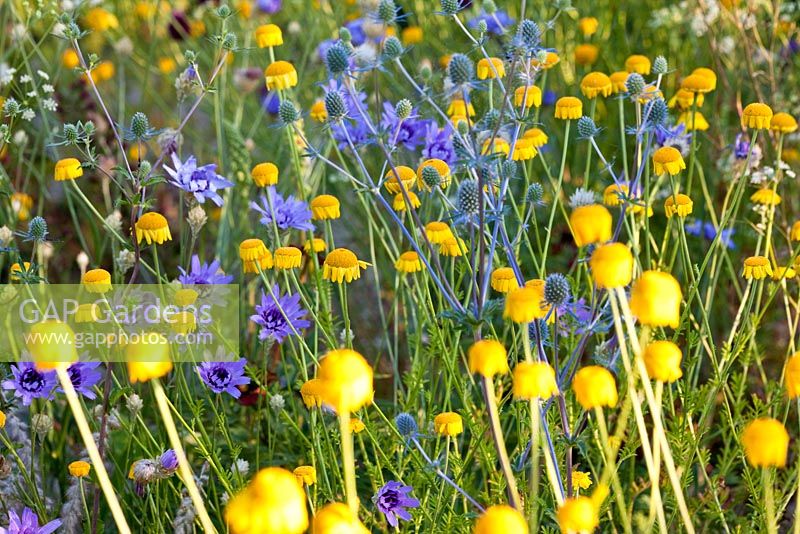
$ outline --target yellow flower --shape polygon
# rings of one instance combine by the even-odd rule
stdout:
[[[574,55],[576,64],[581,65],[593,65],[597,60],[599,53],[598,47],[592,44],[580,44],[575,49]]]
[[[113,63],[109,61],[101,61],[90,73],[92,81],[96,82],[100,82],[108,80],[114,76],[115,68]]]
[[[84,323],[96,322],[101,317],[100,312],[100,307],[95,303],[86,303],[78,306],[75,315],[75,322],[79,324]]]
[[[676,279],[668,273],[656,271],[645,271],[634,283],[631,289],[630,306],[632,312],[642,324],[655,327],[671,326],[676,329],[679,323],[682,294],[681,287]]]
[[[522,137],[515,142],[513,151],[512,160],[517,161],[526,161],[534,158],[537,154],[537,150],[532,139]]]
[[[613,94],[623,93],[627,92],[627,88],[626,84],[629,74],[631,74],[626,71],[617,71],[608,76],[612,84],[612,90]]]
[[[531,140],[533,145],[537,149],[544,145],[548,142],[548,137],[542,129],[538,128],[532,128],[523,133],[523,138]]]
[[[280,27],[274,24],[265,24],[256,28],[255,34],[257,47],[262,48],[273,47],[283,45],[283,36]]]
[[[589,262],[593,279],[598,288],[610,288],[623,287],[631,283],[634,263],[632,253],[627,245],[620,243],[610,243],[596,247]]]
[[[315,484],[317,479],[316,475],[316,471],[314,467],[309,465],[303,465],[305,466],[300,466],[294,469],[293,472],[299,484],[302,485],[304,484],[308,486]]]
[[[20,192],[14,192],[10,197],[12,209],[17,216],[20,222],[24,222],[30,219],[30,211],[33,206],[33,198],[28,194]]]
[[[302,252],[297,247],[289,246],[284,247],[280,247],[274,251],[273,257],[275,269],[286,270],[297,268],[301,266]]]
[[[792,133],[798,129],[798,124],[796,119],[790,114],[783,112],[773,114],[770,124],[770,129],[782,133]]]
[[[756,204],[772,206],[776,206],[780,204],[782,199],[776,192],[769,188],[762,188],[757,191],[751,195],[750,200]]]
[[[148,245],[155,243],[160,245],[167,241],[172,240],[172,238],[167,220],[164,216],[156,212],[147,212],[140,217],[135,224],[135,230],[137,242],[141,243],[144,238]]]
[[[467,116],[472,117],[475,115],[475,111],[474,107],[471,103],[467,106],[462,98],[454,98],[450,103],[447,110],[447,114],[452,117],[456,115],[461,116]]]
[[[625,62],[625,68],[630,73],[637,73],[643,75],[649,75],[651,71],[651,62],[647,56],[635,54],[628,57]]]
[[[540,107],[542,103],[542,92],[539,87],[532,85],[522,86],[517,88],[514,93],[514,100],[515,106],[520,107],[524,105],[527,110],[533,106]]]
[[[744,262],[743,275],[745,279],[749,280],[751,279],[760,280],[773,275],[772,267],[769,260],[763,256],[752,256],[745,259]]]
[[[424,188],[430,191],[431,189],[424,184],[423,177],[423,172],[426,167],[432,167],[437,171],[440,177],[440,183],[439,185],[441,189],[446,189],[449,185],[451,181],[451,170],[448,164],[440,159],[432,158],[424,161],[418,167],[416,175],[417,177],[417,186],[420,190]]]
[[[395,263],[395,268],[402,273],[414,273],[422,271],[423,267],[417,251],[406,251],[401,254]]]
[[[294,66],[290,63],[286,61],[275,61],[269,65],[265,71],[266,85],[268,90],[284,90],[296,86],[298,82],[298,77]]]
[[[778,266],[773,268],[773,272],[772,277],[774,281],[780,281],[786,279],[793,279],[796,275],[796,271],[791,267]]]
[[[746,106],[742,112],[741,123],[743,128],[766,129],[770,127],[771,121],[773,114],[772,110],[768,105],[761,103],[751,103]]]
[[[176,291],[174,295],[174,300],[177,305],[181,307],[185,307],[191,305],[195,303],[198,297],[198,293],[192,289],[184,288]]]
[[[494,138],[487,138],[483,143],[481,153],[482,155],[501,154],[508,156],[510,149],[509,143],[504,139],[500,137],[496,137]]]
[[[461,257],[467,250],[466,244],[462,238],[456,238],[452,233],[443,239],[439,245],[439,253],[444,256],[453,257]]]
[[[9,279],[12,281],[20,281],[20,274],[27,273],[31,270],[31,262],[23,262],[22,266],[18,263],[12,264],[9,269]]]
[[[5,427],[6,419],[6,415],[1,409],[0,412],[0,429],[2,429]]]
[[[328,404],[339,413],[346,411],[353,412],[358,410],[365,405],[371,403],[374,392],[373,387],[373,369],[362,355],[352,349],[337,349],[328,352],[321,361],[318,372],[318,377],[321,381],[321,397],[324,403]]]
[[[609,211],[604,206],[597,204],[578,206],[571,212],[569,220],[575,242],[578,247],[582,247],[590,244],[607,242],[612,236],[612,217]]]
[[[423,36],[424,36],[422,28],[418,26],[408,26],[401,31],[401,37],[402,43],[406,46],[417,44],[423,42]]]
[[[184,336],[196,330],[196,316],[192,313],[187,311],[183,311],[173,315],[166,321],[170,324],[170,328],[176,333]]]
[[[717,77],[713,70],[705,67],[698,67],[692,71],[691,75],[699,75],[705,77],[711,84],[712,90],[716,89],[717,83]]]
[[[526,285],[527,286],[513,288],[506,295],[503,317],[511,320],[516,323],[528,323],[536,319],[540,319],[545,318],[549,310],[544,301],[544,284],[538,285]]]
[[[70,364],[78,360],[75,336],[73,330],[65,323],[55,320],[47,320],[31,325],[26,345],[31,355],[37,369],[41,371],[48,371],[61,367],[65,368]]]
[[[548,70],[557,64],[561,60],[557,53],[550,51],[545,54],[544,62],[540,62],[538,58],[534,58],[530,60],[530,65],[535,68],[540,68],[544,70]]]
[[[306,240],[303,246],[303,250],[308,254],[313,253],[311,252],[317,253],[322,252],[326,250],[327,246],[324,240],[320,238],[314,238],[311,240]]]
[[[515,274],[512,268],[508,267],[501,267],[494,270],[491,274],[490,282],[493,289],[501,293],[506,293],[515,288],[519,287]]]
[[[690,110],[694,103],[698,107],[702,106],[704,102],[703,93],[696,93],[686,89],[680,88],[670,100],[667,105],[671,108],[677,107],[682,110]]]
[[[224,515],[226,524],[232,534],[251,534],[265,532],[277,534],[300,534],[305,532],[309,525],[305,493],[293,473],[279,467],[270,467],[261,470],[246,488],[233,497],[226,506]]]
[[[603,202],[606,206],[613,207],[621,205],[623,198],[628,195],[628,186],[624,184],[612,184],[605,188],[603,195]]]
[[[680,88],[692,93],[707,93],[713,91],[716,83],[708,77],[701,74],[691,74],[681,81]]]
[[[605,74],[601,72],[590,72],[583,77],[580,85],[581,91],[587,98],[592,99],[596,98],[598,95],[606,97],[612,94],[613,86],[610,78]]]
[[[69,474],[74,477],[81,478],[88,476],[91,466],[88,462],[82,461],[74,461],[69,464],[68,467]]]
[[[590,497],[582,496],[576,496],[565,500],[558,510],[557,515],[557,520],[562,533],[591,533],[599,524],[599,518],[596,505]]]
[[[239,247],[239,254],[243,264],[243,269],[244,273],[257,273],[261,270],[271,269],[273,266],[273,260],[272,255],[262,240],[255,238],[243,240]]]
[[[445,240],[447,238],[453,235],[451,230],[448,224],[440,221],[431,221],[425,227],[425,235],[432,244],[442,244]]]
[[[480,340],[471,345],[468,351],[468,359],[469,369],[472,374],[478,374],[490,378],[497,374],[504,374],[509,372],[506,350],[501,343],[495,340]]]
[[[491,58],[483,58],[478,61],[476,72],[478,79],[481,80],[496,78],[501,78],[505,76],[504,64],[501,58],[493,57]]]
[[[614,377],[606,368],[595,365],[580,368],[573,377],[572,388],[580,405],[587,410],[597,407],[607,406],[608,407],[615,407],[618,401],[618,395]]]
[[[702,113],[698,111],[693,112],[691,111],[685,111],[679,115],[677,123],[680,125],[684,125],[687,131],[692,131],[696,130],[703,131],[707,130],[710,126]]]
[[[469,124],[469,121],[467,117],[463,115],[453,115],[449,118],[451,119],[451,123],[453,127],[458,128],[459,124],[459,123],[464,122],[465,124]]]
[[[591,474],[587,472],[584,472],[576,470],[572,472],[572,483],[573,487],[582,490],[588,489],[592,484]]]
[[[63,66],[68,69],[73,69],[79,66],[80,64],[79,56],[75,50],[71,48],[67,48],[63,53],[61,58]]]
[[[82,277],[82,283],[87,291],[90,293],[97,293],[101,294],[111,290],[112,288],[110,273],[104,269],[93,269],[86,272]]]
[[[58,161],[55,166],[54,179],[57,181],[73,180],[83,175],[83,169],[79,160],[75,158],[66,158]]]
[[[248,20],[252,15],[253,7],[252,3],[246,0],[240,0],[236,5],[237,9],[242,20]]]
[[[770,418],[760,418],[752,421],[746,426],[741,436],[741,440],[748,462],[755,467],[785,467],[790,437],[784,426],[780,421]]]
[[[303,384],[300,389],[301,396],[306,408],[321,407],[322,403],[321,394],[323,384],[321,380],[317,378],[312,378]]]
[[[667,196],[664,206],[665,212],[667,217],[671,217],[676,214],[683,219],[692,213],[693,206],[693,202],[690,197],[684,194],[678,193],[679,194]]]
[[[168,340],[161,334],[154,332],[144,332],[126,346],[126,358],[129,376],[131,383],[144,382],[164,376],[172,370],[173,366],[170,356],[170,350]]]
[[[359,419],[355,418],[351,418],[349,422],[349,430],[355,434],[359,433],[365,429],[365,424]]]
[[[407,207],[405,199],[401,191],[401,193],[396,194],[393,200],[393,208],[395,211],[402,212],[406,211]],[[413,192],[407,190],[407,194],[411,205],[415,209],[420,207],[421,203],[417,195]]]
[[[449,437],[456,436],[463,432],[463,422],[461,416],[454,412],[444,412],[435,416],[434,421],[434,431],[439,435]]]
[[[559,394],[558,386],[556,380],[554,369],[546,362],[536,361],[538,362],[521,362],[516,365],[513,372],[513,394],[516,399],[540,399],[545,400]]]
[[[657,175],[668,173],[673,176],[678,174],[681,170],[686,169],[686,165],[679,150],[670,146],[665,146],[658,149],[653,155],[654,173]]]
[[[478,519],[473,530],[473,534],[529,534],[529,528],[525,517],[518,511],[507,505],[494,505],[487,508],[483,514]]]
[[[594,17],[583,17],[578,20],[578,28],[585,38],[592,35],[597,31],[599,24],[598,20]]]
[[[279,169],[274,163],[268,162],[258,163],[252,170],[251,175],[254,183],[259,187],[263,187],[277,184],[279,179]]]
[[[163,57],[158,59],[158,69],[162,74],[167,75],[173,72],[176,67],[176,63],[174,59],[169,57]]]
[[[650,342],[644,349],[643,358],[649,377],[658,381],[666,383],[671,383],[681,378],[683,374],[680,366],[682,359],[682,353],[679,347],[675,343],[665,340]]]
[[[312,213],[312,218],[315,220],[320,220],[337,219],[341,216],[340,211],[340,202],[335,196],[324,194],[318,196],[311,200],[310,205]]]
[[[417,176],[415,172],[412,168],[405,166],[396,166],[394,170],[390,169],[385,175],[385,180],[384,185],[387,191],[391,194],[397,194],[402,192],[400,181],[402,183],[402,187],[409,191],[412,189],[416,180]],[[398,175],[400,180],[398,183]]]
[[[787,361],[784,374],[784,381],[787,392],[790,399],[795,399],[800,397],[800,351],[791,356]],[[0,424],[0,428],[2,428],[2,424]]]
[[[332,503],[324,506],[317,512],[313,519],[310,534],[369,534],[370,532],[350,509],[346,504],[340,503]]]
[[[369,267],[368,263],[358,259],[356,255],[348,249],[344,248],[338,248],[328,253],[324,261],[323,270],[323,279],[338,283],[346,282],[349,283],[360,278],[360,270]]]
[[[580,118],[582,114],[582,103],[577,97],[565,96],[558,99],[555,105],[555,119],[571,120],[575,120]]]
[[[318,122],[323,123],[328,119],[327,109],[326,108],[323,100],[317,100],[311,107],[309,113],[312,118],[313,119]]]
[[[119,21],[115,15],[100,7],[96,7],[88,11],[85,16],[86,26],[95,32],[102,32],[119,27]]]

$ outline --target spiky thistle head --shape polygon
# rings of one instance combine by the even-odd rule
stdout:
[[[654,60],[652,68],[652,72],[657,75],[662,75],[668,73],[668,63],[666,59],[663,55],[659,55]]]
[[[528,51],[532,51],[538,48],[541,42],[541,29],[537,23],[528,19],[524,19],[518,27],[516,37],[518,44],[524,46]]]
[[[327,68],[331,75],[338,76],[346,72],[349,68],[350,57],[352,52],[343,42],[336,42],[326,50],[325,61]]]
[[[478,181],[474,179],[465,179],[460,183],[457,193],[456,206],[458,211],[466,215],[475,215],[479,213],[480,199],[480,191]]]
[[[543,187],[538,183],[533,183],[527,188],[526,195],[526,202],[536,205],[541,204],[543,200]]]
[[[456,87],[460,87],[468,84],[472,82],[475,74],[474,65],[472,61],[468,57],[463,54],[457,53],[452,56],[448,65],[448,76],[452,84]]]
[[[588,139],[595,137],[599,133],[599,129],[591,118],[587,116],[582,116],[577,123],[577,130],[579,138]]]
[[[325,95],[324,102],[325,107],[328,117],[331,122],[340,122],[347,116],[348,110],[345,101],[341,92],[337,90],[334,90],[329,92]]]
[[[394,0],[380,0],[376,13],[377,19],[381,22],[387,25],[392,25],[396,20],[398,10]]]
[[[457,14],[461,8],[461,0],[440,0],[441,8],[444,15],[452,16]]]
[[[409,413],[403,412],[395,416],[395,424],[400,434],[407,438],[414,437],[418,431],[418,426],[414,418]]]
[[[144,139],[147,135],[150,127],[147,115],[142,112],[136,112],[132,117],[130,130],[135,140],[139,140]]]
[[[40,216],[36,216],[31,219],[29,223],[26,239],[28,241],[41,242],[47,240],[48,230],[48,226],[46,220]]]
[[[626,81],[626,88],[629,94],[638,95],[642,93],[645,89],[646,83],[644,79],[641,74],[635,73],[630,73]]]
[[[437,187],[439,187],[442,181],[442,177],[438,170],[432,165],[427,165],[422,170],[422,180],[426,187],[431,190]]]
[[[645,113],[647,117],[647,123],[650,128],[656,128],[665,124],[668,116],[668,108],[667,104],[663,98],[658,98],[649,102],[645,110]]]
[[[554,273],[547,276],[544,289],[544,299],[549,305],[559,306],[563,304],[569,299],[571,292],[569,281],[562,273]]]
[[[391,61],[398,59],[403,54],[404,50],[403,46],[399,39],[394,36],[390,36],[384,41],[383,56],[386,60]]]
[[[286,99],[280,103],[278,115],[283,124],[287,126],[297,121],[300,117],[300,113],[294,104],[290,100]]]

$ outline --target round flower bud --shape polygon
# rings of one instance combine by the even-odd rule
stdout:
[[[278,114],[280,119],[285,125],[289,125],[299,120],[300,116],[299,112],[293,103],[289,100],[282,100],[279,106],[279,112]]]
[[[655,327],[670,326],[677,329],[680,319],[680,306],[682,298],[681,288],[677,280],[668,273],[656,271],[645,271],[634,283],[631,289],[630,306],[632,312],[642,324]]]
[[[131,122],[131,132],[136,140],[143,139],[147,135],[149,128],[149,122],[148,118],[144,113],[140,112],[136,112],[133,116]]]
[[[326,50],[325,63],[332,76],[339,76],[348,70],[351,51],[345,44],[337,42]]]
[[[543,188],[541,184],[537,183],[532,183],[528,188],[526,192],[526,201],[533,204],[538,204],[542,202],[543,196]]]
[[[577,401],[584,409],[589,410],[595,407],[615,407],[618,401],[618,395],[614,377],[606,368],[596,365],[584,367],[578,370],[574,377],[572,384],[572,388],[576,396]]]
[[[778,420],[770,418],[759,418],[749,423],[745,428],[741,437],[741,442],[748,462],[755,467],[785,467],[790,437],[783,424]]]
[[[461,86],[469,83],[473,80],[475,72],[473,63],[466,55],[456,53],[452,56],[448,65],[448,77],[454,86]]]
[[[413,106],[411,102],[407,99],[402,99],[395,105],[395,111],[397,116],[400,120],[404,120],[410,117],[413,110]]]
[[[82,478],[88,476],[91,466],[88,462],[82,461],[71,462],[68,466],[68,470],[71,476],[78,478]]]
[[[517,37],[528,49],[532,50],[538,47],[541,42],[541,29],[537,23],[529,19],[525,19],[520,24],[517,30]]]
[[[430,190],[440,186],[442,182],[442,177],[437,169],[433,165],[429,165],[422,168],[422,181],[425,186]]]
[[[393,36],[388,36],[384,42],[383,55],[386,60],[395,60],[399,58],[403,54],[404,50],[403,45],[397,37]]]
[[[485,377],[490,378],[497,374],[506,374],[509,370],[506,350],[501,343],[495,340],[481,340],[474,343],[468,350],[468,360],[470,372],[474,374],[479,374]]]
[[[674,343],[670,341],[663,340],[649,343],[644,350],[643,357],[648,374],[651,378],[661,382],[671,383],[682,377],[682,372],[680,366],[682,358],[682,353],[679,347]]]
[[[668,107],[666,101],[662,98],[656,98],[646,105],[645,114],[647,117],[647,123],[650,128],[656,128],[664,125],[668,116]]]
[[[318,377],[322,382],[321,396],[323,401],[334,408],[338,412],[346,411],[354,412],[372,401],[373,393],[373,372],[372,368],[362,355],[352,349],[336,349],[327,353],[320,363]]]
[[[547,307],[544,298],[544,284],[526,285],[526,286],[515,288],[510,290],[506,297],[503,317],[517,323],[529,323],[536,319],[540,319],[546,317],[549,307]]]
[[[636,95],[640,94],[644,91],[646,83],[644,79],[640,74],[634,72],[628,75],[626,82],[626,88],[628,93]]]
[[[579,137],[586,139],[593,138],[599,133],[599,129],[591,118],[587,116],[582,116],[577,123],[577,130]]]
[[[395,417],[395,424],[400,434],[405,437],[410,437],[415,435],[418,431],[418,426],[413,416],[405,412],[402,412]]]
[[[612,217],[608,209],[601,205],[597,204],[592,204],[576,207],[570,215],[570,224],[575,242],[578,247],[582,247],[590,244],[607,242],[612,236]]]
[[[329,120],[333,122],[340,122],[347,116],[348,110],[345,102],[343,96],[340,91],[335,90],[327,93],[324,99],[324,104]]]
[[[442,12],[445,15],[451,16],[457,14],[460,8],[460,0],[440,0]]]
[[[397,7],[393,0],[380,0],[377,10],[377,18],[386,25],[392,25],[395,21],[397,14]]]
[[[559,392],[554,369],[546,362],[521,362],[515,366],[513,373],[513,393],[515,398],[520,399],[534,399],[536,398],[545,400],[560,393]]]
[[[655,58],[652,66],[652,70],[653,74],[659,75],[663,75],[667,73],[668,69],[668,63],[666,59],[663,55],[660,55]]]
[[[589,262],[593,278],[598,288],[610,288],[623,287],[629,284],[632,278],[634,263],[632,253],[627,245],[620,243],[610,243],[596,247]]]
[[[563,304],[568,300],[571,293],[571,290],[568,279],[562,274],[558,273],[554,273],[547,276],[544,287],[544,300],[549,304],[559,306]]]
[[[457,210],[466,215],[477,215],[479,212],[479,198],[480,194],[478,182],[474,179],[465,179],[460,184],[457,192],[456,205]]]
[[[493,505],[486,509],[485,511],[478,519],[473,530],[473,534],[495,534],[499,533],[508,534],[528,534],[529,530],[527,522],[524,516],[518,511],[507,505]]]

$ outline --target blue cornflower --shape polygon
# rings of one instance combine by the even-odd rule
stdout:
[[[269,14],[274,14],[280,11],[282,7],[282,0],[258,0],[257,5],[260,11]]]
[[[260,198],[260,205],[255,202],[250,202],[250,207],[261,215],[260,223],[270,228],[274,221],[279,229],[284,230],[292,228],[305,231],[314,230],[311,221],[312,213],[307,203],[301,201],[290,195],[285,198],[278,192],[274,186],[268,186],[266,196],[262,194]],[[270,200],[272,208],[270,210]]]
[[[30,405],[33,399],[38,398],[42,398],[46,399],[51,397],[56,383],[55,371],[44,372],[38,371],[33,362],[20,362],[11,366],[13,378],[2,382],[3,390],[14,390],[14,396],[22,399],[24,405]]]
[[[407,149],[412,151],[425,142],[427,128],[430,122],[429,120],[421,120],[415,117],[412,110],[412,115],[401,122],[396,112],[395,106],[388,102],[383,102],[383,112],[381,120],[381,128],[385,130],[389,136],[390,141],[394,144],[402,145]]]
[[[96,369],[100,366],[100,362],[76,362],[69,366],[67,371],[75,391],[89,399],[95,399],[96,395],[92,388],[101,380],[102,376],[101,372]],[[57,391],[64,392],[60,387]]]
[[[222,206],[223,200],[216,191],[234,186],[234,184],[215,172],[216,164],[207,164],[198,168],[195,156],[191,156],[183,163],[175,153],[171,154],[174,169],[164,166],[167,173],[171,178],[170,183],[183,190],[194,195],[195,199],[202,204],[207,200],[214,202],[217,206]]]
[[[351,38],[351,43],[355,48],[363,44],[367,41],[367,36],[363,28],[365,20],[364,18],[358,18],[348,22],[343,26],[350,32]]]
[[[38,515],[29,508],[25,507],[20,516],[14,510],[9,510],[8,515],[8,528],[0,527],[0,534],[50,534],[56,531],[61,525],[63,521],[56,519],[40,527]]]
[[[159,461],[161,469],[168,472],[173,472],[177,470],[179,464],[177,456],[173,449],[169,449],[160,456]]]
[[[489,33],[500,35],[504,34],[504,28],[509,28],[515,23],[515,19],[511,18],[504,10],[498,10],[492,15],[489,14],[482,10],[480,14],[469,21],[468,26],[472,29],[476,29],[482,20],[486,22],[488,34]]]
[[[735,247],[732,238],[735,231],[732,227],[728,229],[723,229],[720,236],[720,242],[729,249],[734,249]],[[703,226],[705,238],[710,241],[716,238],[717,232],[712,222],[705,222]]]
[[[234,362],[204,362],[196,367],[201,378],[208,388],[217,393],[227,393],[237,399],[241,397],[241,391],[236,387],[249,384],[251,379],[243,374],[247,363],[246,359],[242,358],[238,361]]]
[[[290,295],[280,295],[278,286],[276,284],[272,290],[272,294],[268,295],[262,291],[261,304],[255,306],[256,314],[250,316],[251,320],[260,326],[259,339],[263,341],[272,337],[277,343],[282,343],[285,338],[304,328],[308,327],[311,323],[304,318],[307,313],[299,304],[300,294]]]
[[[748,140],[741,134],[737,134],[734,145],[734,154],[736,159],[743,160],[747,158],[750,150],[750,144]]]
[[[551,90],[545,90],[543,94],[543,98],[542,103],[543,106],[550,106],[554,105],[558,97],[557,93]]]
[[[661,147],[666,146],[670,146],[679,150],[683,156],[687,156],[691,147],[691,140],[692,134],[686,131],[685,125],[681,124],[680,125],[666,126],[655,129],[656,144]]]
[[[686,224],[684,227],[686,234],[694,236],[699,237],[703,236],[703,221],[699,219],[696,219],[691,222]]]
[[[420,506],[420,502],[415,498],[408,495],[414,489],[411,487],[390,479],[373,497],[373,502],[381,513],[385,516],[388,523],[393,527],[398,527],[398,518],[407,521],[412,519],[411,515],[405,508],[416,508]]]
[[[457,160],[452,139],[453,131],[450,125],[440,129],[434,121],[430,121],[427,127],[425,135],[425,145],[422,151],[422,155],[424,159],[439,159],[446,162],[449,166],[453,166]]]
[[[178,278],[179,283],[186,285],[200,285],[229,284],[234,280],[234,276],[226,275],[220,271],[220,263],[217,259],[209,263],[201,263],[198,255],[193,255],[191,261],[191,270],[188,271],[179,266],[178,268],[181,273]]]
[[[270,91],[264,88],[261,99],[261,104],[264,110],[266,110],[269,114],[274,115],[278,115],[281,100],[279,94],[276,92]]]

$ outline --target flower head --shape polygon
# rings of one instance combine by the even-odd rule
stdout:
[[[632,278],[633,268],[633,257],[629,247],[621,243],[610,243],[596,247],[589,262],[594,281],[599,288],[608,288],[623,287],[629,284]]]
[[[785,385],[789,398],[794,399],[800,397],[800,353],[796,353],[789,358],[788,359],[785,368],[784,377]]]
[[[305,493],[292,472],[276,467],[270,467],[261,470],[245,489],[232,498],[225,509],[225,521],[232,534],[247,534],[255,532],[271,532],[283,534],[300,534],[306,531],[309,525]]]
[[[749,280],[751,279],[760,280],[773,275],[772,267],[769,259],[763,256],[752,256],[744,259],[743,276]]]
[[[164,216],[156,212],[148,212],[141,215],[135,224],[136,239],[140,243],[144,238],[149,246],[151,243],[162,244],[166,241],[172,240],[172,238],[167,220]]]
[[[599,518],[596,505],[590,497],[582,496],[576,496],[565,500],[563,504],[558,508],[557,517],[558,523],[561,531],[566,533],[577,532],[584,533],[593,531],[599,524]]]
[[[784,426],[780,421],[770,418],[760,418],[752,421],[746,426],[741,436],[741,440],[747,460],[753,467],[785,467],[790,437]]]
[[[522,287],[515,287],[508,292],[506,296],[503,317],[517,323],[527,323],[531,322],[535,319],[542,319],[547,315],[549,308],[546,304],[544,296],[544,283],[533,285],[526,285]]]
[[[298,268],[301,266],[302,258],[302,253],[299,248],[292,246],[284,246],[276,249],[273,256],[275,268],[279,270],[288,270]]]
[[[55,166],[54,175],[54,179],[57,181],[73,180],[83,175],[83,169],[79,160],[75,158],[66,158],[58,161]]]
[[[283,45],[283,36],[280,27],[274,24],[266,24],[257,27],[255,32],[256,42],[259,48],[273,47]]]
[[[131,383],[144,382],[164,376],[172,370],[173,366],[170,356],[170,349],[168,339],[161,334],[153,332],[147,332],[141,334],[136,341],[126,345],[126,358],[129,376]]]
[[[216,393],[227,393],[237,399],[241,397],[241,392],[237,386],[243,386],[250,383],[250,379],[245,375],[246,359],[242,358],[235,362],[203,362],[196,367],[199,375],[207,387]]]
[[[490,281],[492,289],[501,293],[506,293],[519,286],[513,269],[509,267],[501,267],[494,270],[491,274]]]
[[[542,92],[539,87],[532,85],[521,86],[516,89],[514,93],[514,105],[518,107],[524,106],[527,109],[533,106],[539,108],[542,104]]]
[[[222,206],[223,200],[217,191],[234,186],[234,184],[215,172],[216,164],[207,164],[198,168],[195,156],[191,156],[183,163],[174,151],[171,155],[174,168],[163,166],[170,177],[169,182],[186,192],[192,194],[197,201],[202,204],[208,199],[218,206]]]
[[[280,230],[295,229],[305,231],[312,231],[314,226],[311,222],[312,212],[306,203],[296,199],[291,195],[285,198],[272,186],[268,186],[265,194],[260,196],[260,205],[255,202],[250,202],[250,208],[254,210],[261,215],[259,220],[261,224],[269,228],[274,223]]]
[[[347,505],[342,503],[330,503],[318,510],[313,519],[311,531],[312,534],[369,534],[369,531]]]
[[[750,200],[757,204],[768,206],[776,206],[780,204],[782,200],[780,196],[771,188],[766,187],[760,189],[751,195]]]
[[[796,119],[790,114],[784,112],[774,113],[770,122],[770,129],[782,133],[792,133],[798,129],[798,124]]]
[[[510,534],[528,534],[529,530],[527,522],[523,515],[518,511],[507,505],[494,505],[487,508],[483,514],[478,519],[473,530],[473,534],[495,534],[499,533]]]
[[[322,194],[311,200],[310,205],[312,213],[312,218],[315,220],[322,220],[337,219],[341,216],[340,211],[340,201],[334,196],[326,194]]]
[[[576,244],[579,247],[595,243],[602,243],[608,241],[612,235],[612,217],[610,213],[604,206],[597,204],[590,204],[575,208],[570,215],[570,224]]]
[[[255,184],[260,187],[275,185],[278,183],[279,177],[279,169],[273,162],[263,162],[256,165],[251,171],[251,176]]]
[[[78,478],[82,478],[88,476],[91,469],[91,465],[87,462],[83,461],[77,461],[71,462],[68,466],[68,470],[71,476]]]
[[[612,407],[616,406],[618,399],[617,389],[614,377],[608,370],[603,367],[595,365],[580,368],[573,378],[572,387],[578,402],[584,409],[589,410],[595,407],[601,407],[603,406]]]
[[[262,291],[261,304],[255,306],[255,314],[250,316],[251,320],[261,327],[259,334],[259,340],[273,339],[279,344],[283,342],[285,338],[291,335],[296,335],[301,330],[312,325],[305,317],[307,313],[300,305],[300,295],[281,295],[279,287],[275,284],[270,295]]]
[[[478,79],[482,80],[496,78],[501,78],[505,76],[505,69],[502,59],[495,57],[489,58],[482,58],[478,61],[476,74],[477,74]]]
[[[389,480],[373,497],[373,502],[381,513],[385,516],[388,523],[393,527],[398,527],[398,518],[407,521],[411,520],[411,515],[405,508],[416,508],[420,506],[420,502],[408,494],[414,489],[397,481]]]
[[[612,94],[613,88],[612,82],[608,75],[601,72],[592,72],[585,75],[582,80],[580,85],[581,91],[587,98],[592,99],[596,98],[598,96],[606,97]]]
[[[768,129],[770,126],[773,115],[772,109],[768,105],[761,103],[751,103],[746,106],[742,112],[741,123],[743,128]]]
[[[632,312],[642,324],[655,327],[670,326],[677,329],[680,319],[680,306],[682,298],[682,293],[680,285],[676,279],[668,273],[657,271],[645,271],[634,283],[631,289],[630,306]]]
[[[682,193],[678,193],[667,197],[664,204],[665,213],[667,217],[671,217],[676,214],[681,218],[685,218],[692,213],[693,206],[693,202],[690,197]]]
[[[101,294],[111,290],[112,288],[110,273],[104,269],[91,269],[82,275],[82,283],[87,292],[92,293],[97,293]]]
[[[469,368],[471,373],[479,374],[485,377],[490,378],[497,374],[506,374],[509,370],[506,350],[502,344],[495,340],[481,340],[476,342],[469,348],[468,352]]]
[[[576,64],[581,65],[592,65],[597,61],[599,54],[599,49],[595,44],[584,43],[576,46],[574,54]]]
[[[318,372],[318,378],[322,381],[321,394],[322,400],[339,412],[347,411],[352,412],[371,402],[374,394],[373,385],[373,369],[362,355],[352,349],[337,349],[328,352],[321,361]]]
[[[274,264],[273,257],[261,239],[251,238],[241,242],[239,248],[239,256],[243,263],[243,271],[246,273],[258,273],[259,269],[264,270],[272,268]]]
[[[46,372],[38,371],[34,363],[24,361],[11,365],[12,378],[2,382],[3,389],[8,390],[13,390],[15,398],[20,398],[25,406],[30,405],[33,399],[38,398],[47,399],[51,397],[56,384],[56,377],[53,371]]]
[[[650,74],[651,68],[651,63],[650,59],[643,55],[634,54],[628,57],[625,62],[626,71],[630,73],[637,73],[642,75],[646,75]]]
[[[559,391],[554,370],[548,363],[539,361],[537,362],[521,362],[516,365],[513,372],[513,393],[515,398],[520,399],[532,399],[536,398],[544,400],[559,394]]]
[[[185,285],[203,285],[228,284],[232,282],[234,277],[223,273],[220,268],[220,263],[217,259],[209,263],[201,263],[198,255],[193,255],[191,261],[190,270],[188,271],[179,266],[178,268],[181,274],[178,277],[178,281]]]
[[[63,521],[56,519],[42,526],[39,525],[39,520],[38,515],[29,508],[25,507],[20,516],[14,510],[9,510],[8,515],[8,528],[0,528],[1,534],[50,534],[56,531],[61,525]]]
[[[452,437],[457,435],[463,432],[463,422],[461,416],[454,412],[444,412],[434,416],[434,430],[438,435]]]
[[[313,466],[307,465],[303,465],[305,466],[300,466],[294,469],[293,473],[297,479],[298,483],[302,485],[310,486],[316,483],[317,478],[316,475],[316,470]]]
[[[101,381],[102,375],[98,368],[101,365],[100,362],[76,362],[68,367],[67,371],[75,391],[80,394],[89,399],[96,399],[96,394],[92,388]],[[63,391],[60,387],[58,391]]]
[[[671,383],[682,377],[682,372],[680,366],[682,358],[682,353],[679,347],[671,341],[663,340],[651,342],[644,349],[643,357],[649,377],[661,382]]]
[[[290,62],[284,61],[275,61],[268,66],[264,72],[267,90],[284,90],[296,86],[298,82],[298,76],[295,68]]]
[[[338,248],[328,253],[325,259],[323,267],[323,278],[332,282],[340,283],[345,282],[349,283],[361,277],[360,269],[366,269],[369,264],[361,260],[351,251],[345,248]]]
[[[674,176],[687,167],[679,150],[670,146],[663,146],[655,151],[653,156],[654,172],[657,175],[668,173]]]
[[[317,407],[321,407],[322,403],[321,394],[323,384],[321,380],[317,378],[312,378],[307,381],[301,386],[300,391],[301,396],[304,403],[307,408]]]
[[[578,120],[582,115],[582,103],[578,98],[570,96],[565,96],[558,99],[555,108],[555,119],[572,120]]]
[[[395,263],[395,267],[399,272],[406,273],[414,273],[422,271],[423,267],[417,251],[406,251],[401,254]]]

